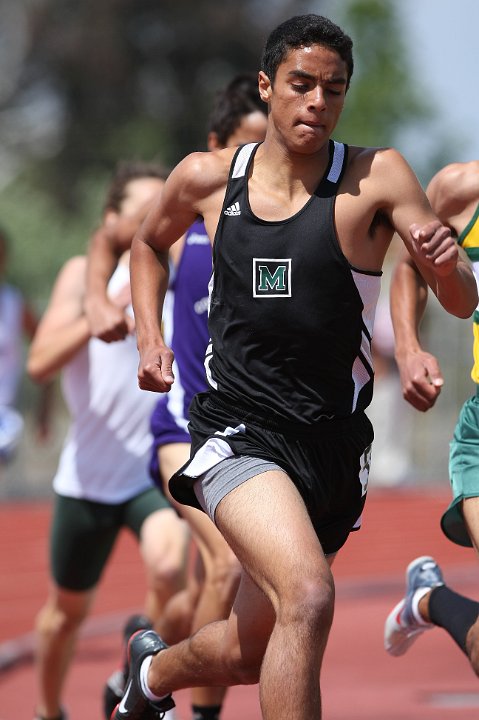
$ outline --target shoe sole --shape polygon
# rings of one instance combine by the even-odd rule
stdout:
[[[403,598],[393,609],[388,616],[385,623],[384,640],[384,645],[385,649],[390,655],[395,657],[404,655],[410,647],[416,640],[427,628],[418,628],[405,635],[405,630],[398,621],[398,617],[404,606],[405,602]]]

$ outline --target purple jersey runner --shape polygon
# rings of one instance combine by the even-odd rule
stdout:
[[[207,389],[204,361],[209,338],[208,325],[208,285],[212,272],[212,255],[210,242],[202,221],[196,221],[187,233],[179,264],[171,279],[169,292],[165,300],[164,317],[165,340],[174,352],[175,358],[174,368],[175,381],[170,392],[161,397],[152,415],[151,422],[151,429],[154,439],[150,464],[150,474],[155,483],[161,488],[157,451],[162,445],[178,442],[190,442],[190,437],[187,430],[189,405],[194,395]]]

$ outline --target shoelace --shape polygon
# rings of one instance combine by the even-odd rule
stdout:
[[[437,572],[435,572],[433,568],[436,567],[430,563],[427,565],[422,566],[420,570],[420,574],[421,580],[426,583],[430,582],[430,583],[434,584],[438,582]]]

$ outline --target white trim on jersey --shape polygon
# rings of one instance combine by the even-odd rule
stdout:
[[[207,382],[213,389],[217,390],[218,386],[215,380],[213,379],[210,367],[210,365],[213,355],[213,348],[211,339],[210,338],[205,354],[204,367],[205,367]],[[212,272],[208,285],[208,316],[209,318],[211,303],[211,299],[214,286],[214,272]]]
[[[327,180],[333,183],[337,183],[342,171],[345,152],[344,144],[334,141],[334,148],[333,159],[331,167],[327,177]]]
[[[343,166],[345,151],[345,144],[334,141],[334,146],[333,159],[331,167],[327,177],[327,180],[333,183],[337,182],[340,176]],[[249,143],[240,150],[237,156],[232,174],[232,179],[237,179],[241,177],[244,177],[249,159],[257,143]]]
[[[173,372],[175,377],[175,381],[167,395],[166,407],[173,417],[176,424],[182,429],[186,431],[188,426],[188,421],[185,417],[185,405],[184,401],[185,393],[181,380],[181,377],[177,363],[174,361],[173,368]]]
[[[205,359],[204,364],[208,383],[214,390],[218,390],[218,386],[216,382],[213,378],[211,371],[210,364],[213,357],[213,348],[211,339],[206,350]]]
[[[236,179],[242,177],[244,177],[249,159],[254,149],[258,143],[249,143],[242,147],[237,156],[236,159],[232,175],[232,179]]]
[[[379,296],[381,284],[381,276],[362,273],[351,269],[352,276],[360,296],[363,304],[362,318],[370,338],[372,337],[376,308]],[[360,391],[367,384],[371,378],[371,372],[373,369],[373,363],[371,351],[371,343],[366,333],[362,332],[360,351],[353,364],[352,371],[352,377],[354,384],[354,391],[352,407],[352,411],[355,411]],[[365,364],[365,361],[370,364],[368,368]]]

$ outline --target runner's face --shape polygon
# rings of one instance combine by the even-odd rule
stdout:
[[[263,141],[266,133],[267,121],[267,116],[259,110],[243,116],[239,125],[232,134],[228,138],[226,144],[227,147],[237,146],[253,142],[259,142]]]
[[[125,189],[125,196],[122,202],[121,207],[120,214],[126,216],[130,216],[134,215],[142,208],[153,202],[153,200],[159,196],[164,185],[164,181],[160,178],[146,177],[132,180],[128,183]]]
[[[260,73],[260,92],[262,97],[270,102],[270,120],[271,132],[280,138],[290,151],[305,154],[314,153],[323,147],[331,135],[343,109],[348,77],[346,64],[335,51],[320,45],[314,45],[291,50],[277,70],[273,88],[265,73]]]

